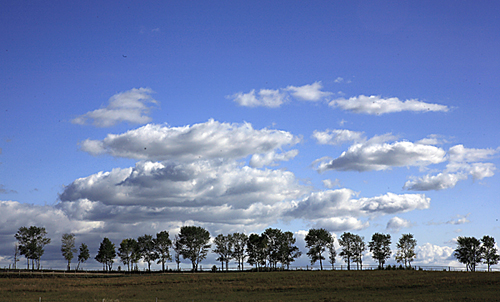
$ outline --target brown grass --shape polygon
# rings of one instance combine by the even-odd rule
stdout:
[[[0,279],[0,301],[39,301],[40,296],[45,301],[112,301],[116,302],[141,301],[183,301],[496,301],[500,299],[500,273],[431,272],[425,271],[288,271],[290,272],[244,273],[199,273],[139,275],[79,275],[55,275],[45,274],[43,278],[26,276],[24,278],[14,275]]]

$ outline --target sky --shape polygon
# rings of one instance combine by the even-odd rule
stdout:
[[[13,264],[14,235],[21,226],[44,226],[52,242],[46,248],[41,263],[44,268],[66,268],[60,249],[62,233],[75,233],[77,246],[86,242],[93,257],[84,266],[92,269],[101,267],[93,258],[104,236],[119,246],[122,239],[168,230],[172,238],[185,225],[203,226],[213,235],[237,232],[260,233],[270,227],[293,232],[304,255],[293,264],[308,266],[304,238],[310,228],[325,228],[338,238],[344,231],[359,234],[368,242],[375,232],[391,234],[393,251],[402,234],[412,233],[417,241],[416,266],[461,266],[453,257],[457,236],[491,236],[500,241],[499,189],[500,113],[500,4],[493,1],[372,1],[120,1],[85,1],[12,1],[3,3],[0,12],[0,88],[0,268]],[[212,253],[201,265],[217,263]],[[364,264],[376,264],[366,251]]]

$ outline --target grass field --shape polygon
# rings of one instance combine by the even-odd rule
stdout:
[[[50,301],[96,301],[101,302],[156,301],[160,302],[169,301],[496,301],[500,300],[500,273],[483,273],[412,271],[293,271],[258,273],[243,272],[215,273],[198,273],[138,275],[82,275],[78,276],[57,274],[33,277],[12,275],[0,277],[0,301]]]

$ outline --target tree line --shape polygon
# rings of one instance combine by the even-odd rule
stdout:
[[[171,240],[168,231],[161,231],[154,236],[146,234],[137,238],[123,239],[117,248],[106,236],[102,241],[94,259],[103,265],[103,271],[110,271],[117,256],[128,271],[138,270],[138,262],[142,260],[147,263],[149,272],[153,263],[161,264],[164,272],[166,262],[174,260],[179,271],[182,258],[191,262],[193,272],[197,271],[201,262],[206,258],[211,249],[218,256],[217,261],[221,262],[221,270],[228,270],[231,259],[236,262],[239,270],[244,270],[244,262],[249,263],[256,271],[272,269],[289,269],[291,263],[303,254],[296,245],[296,239],[292,232],[271,228],[266,229],[262,234],[247,234],[237,232],[225,235],[219,234],[214,238],[212,247],[210,233],[202,227],[194,226],[183,226],[178,234]],[[378,262],[379,269],[383,269],[386,262],[392,256],[390,234],[374,233],[367,246],[362,236],[345,231],[337,240],[342,249],[338,255],[347,263],[347,269],[351,270],[351,263],[355,263],[358,270],[363,264],[363,255],[366,250],[370,251],[373,259]],[[471,237],[458,237],[454,255],[460,263],[465,264],[467,271],[475,271],[477,265],[484,262],[490,271],[490,265],[498,264],[500,257],[496,248],[494,237],[484,236],[481,240]],[[51,239],[46,237],[47,233],[44,227],[21,227],[15,235],[17,241],[14,252],[14,269],[20,255],[24,255],[27,261],[27,269],[39,269],[45,245],[50,243]],[[314,229],[309,230],[305,238],[307,253],[312,266],[319,261],[321,271],[326,252],[328,252],[328,260],[333,270],[336,259],[335,237],[324,228]],[[396,243],[397,250],[394,256],[395,260],[406,268],[411,268],[411,262],[415,260],[417,242],[412,234],[403,234]],[[71,263],[77,251],[75,244],[75,234],[68,233],[61,236],[61,252],[67,263],[67,270],[71,269]],[[90,258],[88,246],[83,242],[79,248],[77,269]],[[169,252],[173,249],[173,255]]]

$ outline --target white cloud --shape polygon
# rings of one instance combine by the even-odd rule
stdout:
[[[382,98],[379,96],[371,96],[359,95],[361,96],[352,97],[348,99],[341,99],[333,100],[328,104],[332,107],[338,107],[342,109],[356,113],[373,114],[381,114],[406,111],[424,112],[433,111],[441,111],[445,112],[449,110],[447,106],[436,104],[427,103],[413,99],[404,101],[402,101],[395,97],[391,98]]]
[[[235,102],[242,106],[249,107],[258,107],[260,106],[273,108],[281,106],[287,100],[286,95],[278,90],[265,89],[261,89],[256,96],[255,88],[248,93],[244,94],[245,93],[240,92],[227,97],[233,99],[234,103]]]
[[[72,123],[84,125],[91,121],[94,126],[101,127],[109,127],[121,122],[127,122],[135,124],[144,124],[150,122],[151,118],[148,116],[150,109],[147,105],[147,103],[152,103],[157,104],[156,100],[152,99],[151,94],[154,92],[148,88],[133,89],[116,94],[110,98],[107,107],[95,110],[79,116],[72,120]]]
[[[395,233],[399,232],[402,228],[408,228],[412,226],[411,222],[402,218],[398,217],[395,216],[388,221],[386,228],[389,231]]]
[[[459,263],[455,260],[453,255],[454,249],[450,247],[434,245],[430,243],[426,243],[422,245],[418,245],[415,250],[417,256],[415,260],[414,265],[430,265],[451,266],[455,266]]]
[[[286,215],[297,218],[306,219],[314,219],[338,217],[368,217],[406,212],[418,209],[427,209],[430,205],[430,199],[422,194],[408,194],[398,195],[393,193],[372,197],[355,199],[351,198],[357,193],[349,189],[344,188],[342,189],[321,191],[319,192],[313,192],[308,196],[294,205]]]
[[[446,222],[446,224],[457,225],[468,223],[471,222],[468,219],[468,218],[470,214],[469,212],[468,214],[464,216],[462,215],[458,215],[457,214],[456,219],[453,219]]]
[[[425,138],[420,140],[416,142],[417,144],[432,145],[440,145],[448,142],[447,140],[443,139],[440,135],[432,134]]]
[[[336,129],[332,130],[328,129],[324,132],[315,130],[313,133],[312,137],[316,139],[319,144],[340,145],[349,142],[357,142],[364,141],[365,139],[362,132],[358,132],[349,130],[341,129]]]
[[[293,97],[300,100],[309,101],[317,101],[322,99],[332,94],[331,92],[325,92],[320,90],[323,88],[321,82],[314,82],[313,84],[300,86],[298,87],[293,86],[289,86],[284,90],[290,92]]]
[[[459,181],[468,179],[469,174],[474,180],[480,180],[486,177],[492,177],[496,169],[495,165],[491,163],[478,162],[488,159],[499,151],[498,150],[492,149],[472,149],[466,148],[462,145],[457,145],[450,148],[447,155],[448,163],[444,171],[435,175],[426,175],[418,178],[413,177],[405,183],[404,188],[408,190],[420,191],[437,190],[441,190],[455,187],[458,182]]]
[[[240,165],[235,162],[230,163],[222,161],[197,161],[192,163],[154,162],[147,161],[137,163],[134,168],[114,169],[110,172],[102,172],[83,178],[78,179],[66,187],[60,197],[63,203],[81,200],[88,200],[92,202],[99,202],[105,205],[185,208],[186,214],[195,208],[204,207],[217,207],[227,205],[234,209],[248,208],[255,203],[270,205],[283,201],[295,199],[305,193],[305,187],[299,185],[292,172],[280,170],[262,170]],[[184,220],[189,217],[177,217]]]
[[[340,181],[339,179],[332,180],[330,179],[325,179],[321,181],[326,188],[330,189],[334,187],[339,187],[341,186]]]
[[[282,154],[277,154],[276,150],[288,145],[293,145],[298,143],[301,139],[285,131],[264,129],[256,130],[248,123],[240,124],[221,123],[210,119],[208,122],[181,127],[171,127],[164,125],[149,124],[134,130],[119,135],[109,134],[104,140],[99,141],[88,139],[80,143],[81,149],[93,155],[108,154],[117,157],[122,157],[143,160],[177,160],[187,162],[203,159],[239,159],[255,154],[266,154],[270,153],[268,162],[270,163],[276,160],[287,160],[294,157],[297,151],[292,151]]]
[[[440,148],[433,146],[412,143],[407,141],[399,141],[391,144],[382,142],[389,138],[383,136],[381,137],[375,137],[364,143],[356,143],[351,146],[336,159],[331,160],[315,161],[319,164],[316,169],[321,173],[328,170],[351,171],[367,171],[376,170],[376,171],[389,169],[393,167],[416,166],[422,167],[431,164],[436,164],[445,161],[445,157],[446,152]]]
[[[462,180],[467,179],[467,175],[462,173],[458,173],[454,174],[450,173],[440,173],[434,176],[426,175],[420,178],[413,178],[405,183],[404,189],[409,190],[418,191],[441,190],[451,188],[455,186],[458,181]]]
[[[284,153],[277,153],[273,151],[269,152],[265,154],[254,154],[251,158],[249,164],[251,167],[255,167],[260,168],[266,166],[273,166],[277,165],[275,161],[288,161],[292,159],[297,156],[299,152],[295,149]]]
[[[314,228],[324,228],[332,232],[338,232],[352,230],[358,230],[366,228],[369,226],[369,222],[363,222],[356,218],[352,217],[333,217],[331,218],[327,218],[314,220]]]

